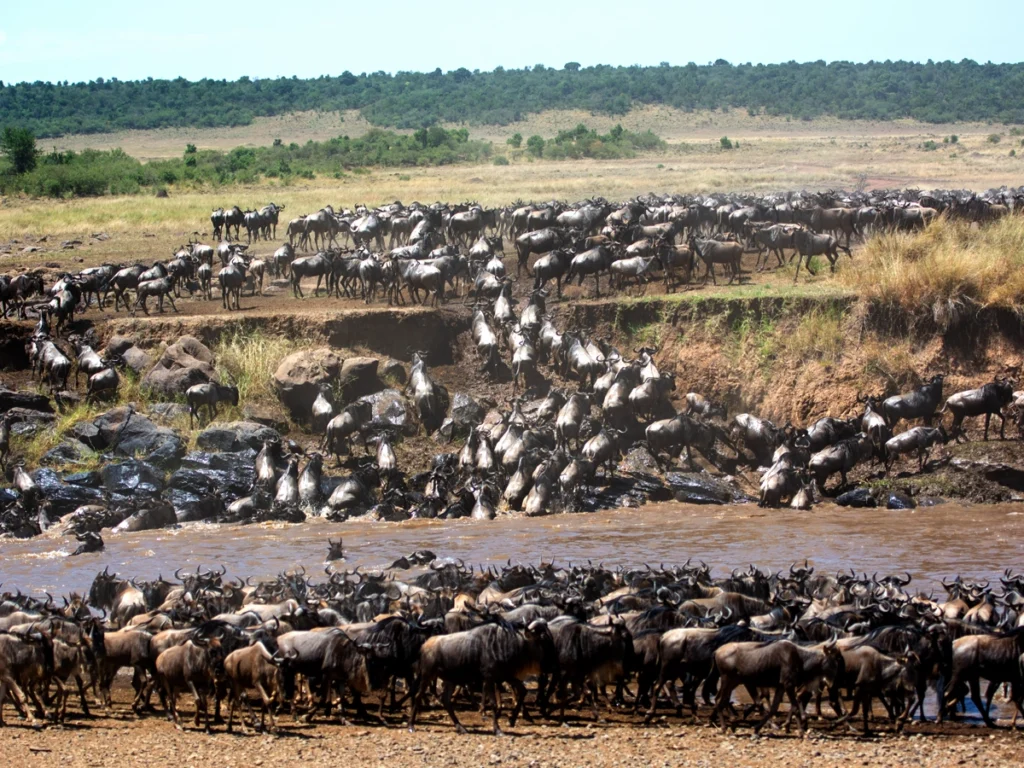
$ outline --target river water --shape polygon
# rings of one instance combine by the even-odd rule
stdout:
[[[820,570],[854,569],[870,573],[911,572],[915,587],[927,591],[954,575],[994,580],[1008,567],[1024,571],[1024,505],[943,505],[910,511],[856,510],[823,504],[810,513],[785,510],[762,510],[753,505],[710,507],[667,503],[588,514],[525,518],[504,517],[493,521],[413,521],[402,523],[347,522],[339,525],[316,519],[299,525],[273,524],[243,526],[192,524],[176,529],[105,535],[105,552],[69,558],[77,543],[72,539],[44,535],[31,540],[0,542],[0,578],[6,590],[66,592],[87,590],[96,572],[109,565],[111,572],[143,578],[169,577],[177,567],[226,565],[230,576],[271,576],[299,565],[322,577],[328,537],[343,537],[346,559],[339,567],[383,567],[421,547],[474,564],[551,561],[561,564],[586,561],[608,565],[679,564],[690,558],[705,560],[717,575],[751,563],[775,569],[806,559]]]

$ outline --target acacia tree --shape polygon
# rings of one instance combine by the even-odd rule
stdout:
[[[0,153],[9,158],[15,173],[20,175],[31,171],[35,168],[38,152],[34,135],[29,129],[13,126],[6,126],[0,134]]]

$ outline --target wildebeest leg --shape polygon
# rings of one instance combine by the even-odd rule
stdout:
[[[986,725],[991,728],[997,727],[990,717],[987,707],[983,706],[980,693],[980,678],[975,676],[969,681],[970,689],[970,697],[975,706],[981,714]]]
[[[493,689],[494,704],[493,713],[493,729],[494,735],[499,736],[504,735],[499,725],[499,719],[501,711],[501,693],[498,682],[493,682]]]
[[[777,712],[783,697],[786,692],[785,688],[780,684],[775,690],[768,712],[754,727],[753,731],[756,736],[766,723],[774,717]],[[795,691],[791,698],[794,706],[796,706],[795,698]]]
[[[716,698],[715,706],[710,717],[710,722],[713,726],[716,714],[719,718],[719,721],[723,734],[726,730],[727,725],[735,732],[735,725],[727,721],[724,710],[730,702],[731,695],[736,687],[737,683],[730,679],[723,679],[720,689]]]
[[[455,685],[448,681],[444,681],[442,687],[441,700],[444,707],[450,718],[455,725],[457,732],[464,735],[468,733],[459,720],[455,712],[452,702],[452,696]],[[410,728],[413,726],[410,721]]]

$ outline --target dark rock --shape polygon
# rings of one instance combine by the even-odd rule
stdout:
[[[43,431],[49,428],[47,425],[33,422],[19,422],[10,425],[10,429],[11,435],[22,438],[30,438]]]
[[[917,506],[914,500],[908,495],[904,493],[896,491],[891,491],[886,496],[886,501],[885,505],[887,509],[902,510],[914,509]]]
[[[114,335],[108,341],[104,351],[104,355],[109,356],[114,356],[123,355],[129,349],[135,346],[136,342],[134,338],[118,335]]]
[[[216,423],[209,426],[198,435],[196,442],[197,447],[205,450],[227,452],[244,450],[248,448],[255,450],[261,449],[264,441],[274,439],[280,440],[280,434],[277,430],[254,422],[241,421],[237,422]]]
[[[332,349],[324,347],[299,351],[285,357],[279,365],[274,375],[274,381],[280,401],[295,420],[306,423],[310,418],[312,405],[323,386],[329,387],[340,380],[343,361]]]
[[[169,483],[170,488],[197,495],[211,483],[230,501],[248,493],[252,488],[255,478],[254,464],[256,452],[248,449],[235,453],[212,454],[205,452],[194,452],[187,455],[182,461],[182,468],[171,476]]]
[[[185,442],[171,429],[155,425],[150,419],[128,407],[118,407],[96,418],[93,423],[99,430],[99,440],[102,446],[99,450],[110,451],[120,456],[139,457],[162,468],[168,468],[174,465],[185,452]]]
[[[54,394],[54,401],[63,413],[74,408],[81,404],[83,400],[82,395],[76,391],[68,390],[62,390]]]
[[[39,460],[40,464],[46,466],[60,466],[72,464],[80,464],[90,460],[95,453],[82,443],[75,440],[65,440],[45,453]]]
[[[243,419],[247,421],[263,425],[284,433],[288,431],[289,426],[284,414],[262,407],[247,404],[243,407],[242,412]]]
[[[167,471],[172,470],[177,466],[186,451],[186,442],[173,433],[144,458],[147,462]]]
[[[627,453],[620,462],[618,466],[620,472],[637,473],[656,473],[661,471],[656,460],[647,448],[643,446],[636,446]]]
[[[163,473],[155,467],[143,461],[131,460],[108,465],[101,470],[104,486],[109,493],[128,496],[145,495],[150,496],[158,494],[163,490],[164,484]]]
[[[1024,469],[998,462],[982,460],[977,461],[959,458],[955,458],[949,464],[957,470],[982,474],[986,479],[1016,491],[1024,491]]]
[[[55,519],[71,513],[81,506],[105,502],[104,494],[100,490],[80,485],[63,483],[56,472],[47,468],[41,468],[30,474],[39,488],[41,496],[44,500],[51,519]]]
[[[196,339],[188,336],[184,336],[165,350],[155,365],[142,379],[142,385],[159,395],[171,398],[183,395],[188,388],[196,384],[214,380],[216,376],[213,366],[213,356],[209,349]]]
[[[400,433],[410,436],[416,433],[417,427],[411,415],[407,402],[399,391],[392,389],[388,389],[361,398],[359,402],[367,402],[371,403],[372,417],[370,431],[374,432],[387,431],[394,433]]]
[[[836,503],[841,506],[847,506],[855,508],[873,508],[877,506],[876,500],[869,489],[865,488],[856,488],[842,494],[836,499]]]
[[[142,349],[133,346],[124,351],[120,356],[124,361],[126,366],[135,373],[142,376],[153,367],[154,362],[152,357]]]
[[[345,401],[350,401],[381,390],[384,386],[378,376],[379,359],[368,357],[352,357],[344,360],[341,367],[340,379],[342,387],[342,395]]]
[[[674,498],[673,490],[672,492],[659,477],[647,473],[637,472],[632,472],[631,475],[633,482],[633,492],[643,497],[652,501],[666,501]]]
[[[76,424],[67,432],[70,436],[94,451],[106,449],[108,441],[94,422],[83,421]]]
[[[166,422],[174,420],[182,416],[187,416],[189,412],[188,407],[180,403],[167,402],[151,404],[147,409],[149,416],[160,419]]]
[[[37,429],[50,426],[55,422],[56,416],[51,412],[47,412],[19,407],[15,407],[7,410],[7,417],[12,429],[12,433],[17,434],[31,434],[30,432],[24,431],[18,431],[18,427],[23,426],[30,426]]]
[[[455,423],[455,436],[461,437],[468,435],[470,431],[480,424],[486,414],[486,410],[475,400],[470,396],[464,393],[456,393],[452,398],[451,404],[450,417]]]
[[[63,479],[65,483],[83,486],[93,488],[99,488],[103,485],[103,481],[101,473],[97,471],[91,471],[87,472],[71,473],[64,475]]]
[[[684,503],[705,504],[720,504],[746,500],[746,496],[724,481],[716,479],[704,473],[685,473],[673,472],[666,475],[665,482],[676,500]]]
[[[407,374],[404,366],[401,362],[394,359],[386,359],[380,367],[380,375],[391,383],[403,385],[407,382]]]

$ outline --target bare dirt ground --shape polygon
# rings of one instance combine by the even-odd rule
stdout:
[[[321,718],[313,724],[297,724],[284,715],[279,735],[237,733],[227,734],[223,725],[216,725],[211,736],[195,728],[191,720],[191,698],[179,698],[185,731],[180,733],[158,713],[139,720],[128,712],[124,688],[115,689],[115,716],[82,719],[72,703],[67,724],[35,731],[10,713],[7,728],[0,730],[0,748],[11,766],[53,766],[55,757],[71,768],[106,765],[190,766],[335,765],[465,766],[470,765],[561,766],[713,765],[758,766],[876,766],[1016,765],[1024,758],[1022,734],[1004,729],[994,732],[970,724],[910,724],[903,735],[895,735],[886,724],[880,735],[867,738],[838,729],[814,725],[806,738],[766,728],[762,737],[754,740],[748,727],[742,725],[733,736],[707,726],[707,711],[702,709],[700,725],[684,725],[672,715],[645,729],[639,719],[618,711],[596,724],[588,715],[569,711],[567,726],[543,720],[506,729],[504,738],[490,735],[490,722],[471,712],[459,713],[470,735],[458,736],[442,710],[429,710],[414,734],[405,730],[403,716],[388,716],[387,728],[376,723],[328,724]]]

